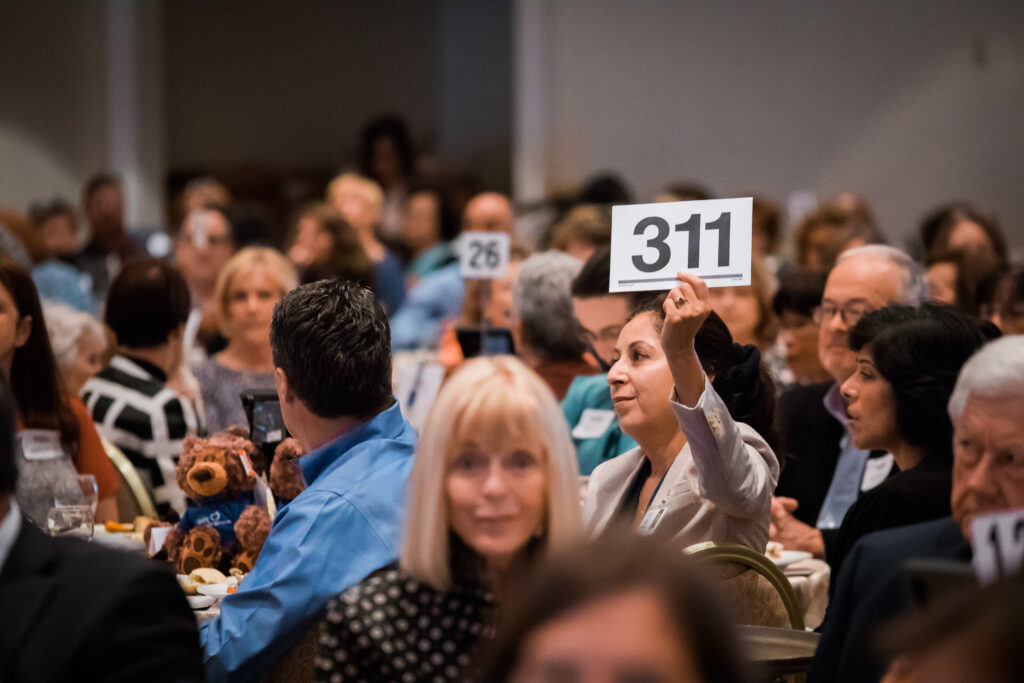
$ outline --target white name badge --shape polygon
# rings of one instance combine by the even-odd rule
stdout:
[[[637,528],[637,532],[641,534],[648,535],[652,534],[662,520],[665,513],[665,508],[650,509],[645,514]]]
[[[578,439],[587,439],[598,438],[604,435],[615,419],[615,412],[612,410],[587,408],[583,410],[578,422],[571,432],[572,437]]]
[[[1021,567],[1024,556],[1024,507],[1008,511],[977,517],[972,520],[973,565],[980,583],[984,585],[1016,573]]]
[[[667,290],[676,286],[676,272],[684,271],[700,276],[710,287],[750,285],[752,226],[752,197],[742,198],[614,206],[612,212],[612,235],[609,292]]]
[[[876,487],[882,483],[888,476],[894,463],[894,458],[890,453],[886,455],[868,459],[865,465],[864,473],[862,477],[860,491],[867,491]]]
[[[56,430],[25,429],[17,432],[17,437],[20,441],[22,453],[27,460],[45,460],[62,458],[65,454],[61,446],[59,434]]]
[[[460,271],[463,278],[472,279],[487,279],[502,278],[506,276],[509,261],[510,239],[506,233],[494,232],[471,231],[462,233],[459,246],[460,266]]]

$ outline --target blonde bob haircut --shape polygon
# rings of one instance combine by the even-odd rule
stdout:
[[[562,548],[580,538],[581,508],[577,489],[578,465],[566,422],[555,398],[548,386],[519,360],[510,355],[470,359],[450,377],[437,395],[422,430],[413,463],[400,563],[403,571],[443,592],[452,588],[449,535],[451,531],[446,492],[446,480],[450,464],[463,444],[484,433],[503,442],[511,443],[526,434],[534,435],[544,447],[542,458],[547,477],[546,525],[538,546],[542,556]]]
[[[230,289],[234,279],[241,274],[259,268],[278,286],[283,296],[296,287],[298,283],[297,271],[292,263],[278,250],[267,247],[246,247],[237,252],[224,266],[219,274],[215,287],[214,298],[216,305],[217,322],[221,332],[225,337],[229,337],[230,314],[229,309]]]

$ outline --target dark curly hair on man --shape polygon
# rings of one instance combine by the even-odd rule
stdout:
[[[864,315],[849,334],[849,347],[856,352],[868,347],[876,369],[890,385],[894,397],[897,428],[902,439],[909,444],[925,448],[929,455],[952,460],[952,424],[947,412],[947,405],[962,366],[993,334],[990,326],[985,326],[948,305],[929,302],[917,308],[904,305],[891,305]]]
[[[305,284],[290,292],[275,307],[272,320],[270,338],[275,366],[284,372],[290,388],[310,411],[322,418],[349,416],[365,419],[374,416],[389,406],[393,399],[391,380],[390,332],[387,317],[369,289],[341,279],[331,279]]]

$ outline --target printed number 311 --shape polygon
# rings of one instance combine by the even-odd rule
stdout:
[[[653,262],[646,262],[642,255],[633,255],[632,262],[640,272],[651,273],[659,271],[667,265],[671,258],[671,250],[666,242],[671,230],[668,222],[660,217],[649,217],[639,221],[634,230],[634,235],[643,236],[649,227],[654,227],[658,230],[653,237],[648,238],[645,246],[656,250],[657,256]],[[701,218],[699,214],[693,214],[688,220],[675,226],[675,231],[688,233],[688,249],[687,268],[693,270],[699,268],[700,244],[701,231],[700,226]],[[719,231],[717,267],[725,267],[729,266],[730,244],[730,212],[723,212],[717,220],[705,224],[704,229]]]

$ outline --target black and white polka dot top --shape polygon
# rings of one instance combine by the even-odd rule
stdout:
[[[441,682],[471,680],[469,668],[482,642],[493,638],[494,601],[489,589],[473,578],[474,572],[454,572],[455,588],[444,593],[409,576],[392,564],[376,572],[331,600],[320,628],[319,651],[316,661],[317,680],[334,683],[357,681]]]

